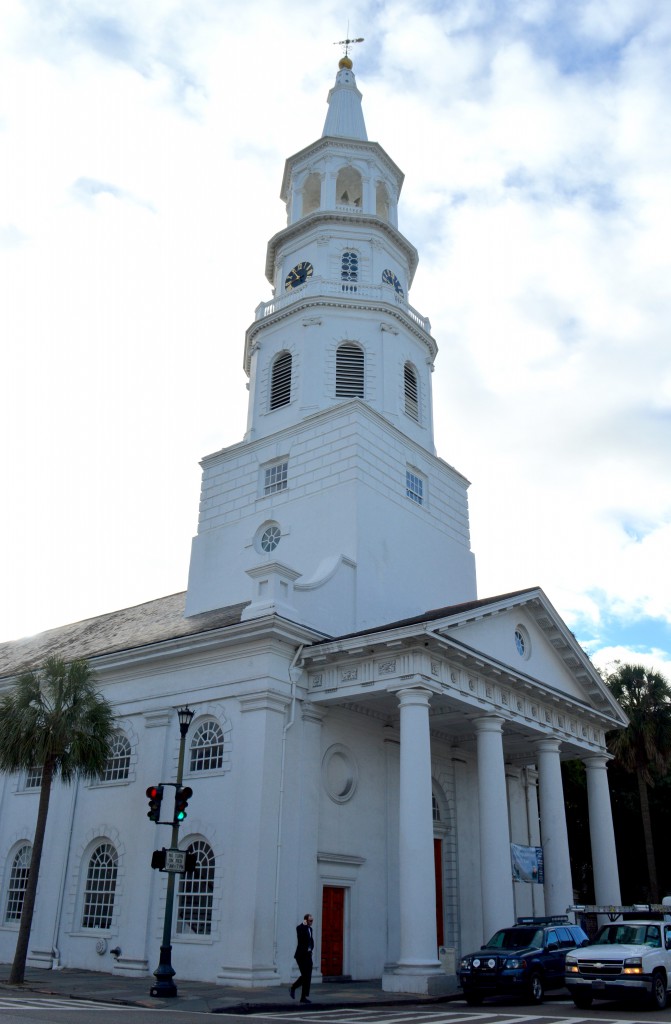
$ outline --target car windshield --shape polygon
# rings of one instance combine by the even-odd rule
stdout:
[[[541,948],[543,932],[539,929],[530,927],[531,928],[515,928],[503,929],[496,932],[483,948],[520,949],[531,947]]]
[[[660,931],[658,926],[650,925],[636,925],[624,923],[604,925],[597,934],[594,940],[594,944],[619,944],[646,945],[656,948],[661,947]]]

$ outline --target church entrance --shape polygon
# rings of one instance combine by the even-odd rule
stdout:
[[[444,924],[443,901],[443,863],[442,840],[438,838],[434,838],[434,859],[435,881],[436,907],[436,920],[437,942],[438,947],[443,946],[444,942]]]
[[[344,945],[344,923],[345,887],[325,886],[323,888],[322,915],[321,972],[323,977],[338,977],[343,975]]]

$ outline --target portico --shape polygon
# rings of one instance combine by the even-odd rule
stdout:
[[[618,900],[617,866],[606,773],[605,732],[619,720],[619,711],[605,690],[579,681],[590,666],[576,645],[551,627],[552,608],[541,591],[536,590],[432,613],[432,618],[414,620],[312,646],[304,655],[309,700],[322,708],[337,705],[378,719],[397,736],[399,755],[396,781],[398,864],[395,890],[398,894],[398,956],[384,969],[384,990],[435,994],[449,984],[437,956],[436,925],[432,910],[436,901],[432,797],[442,765],[459,761],[454,800],[459,833],[478,835],[477,850],[471,850],[475,888],[457,914],[477,918],[478,943],[527,908],[512,879],[510,843],[543,847],[545,884],[531,884],[535,913],[564,914],[573,900],[567,828],[560,761],[579,758],[587,765],[595,877],[604,903]],[[494,615],[502,634],[522,626],[544,674],[518,670],[512,657],[503,659],[489,621]],[[491,655],[481,640],[476,650],[464,643],[464,633],[474,631],[478,619],[481,632],[491,636]],[[469,871],[462,849],[444,868],[447,879]],[[510,793],[526,812],[522,817],[510,814]],[[453,923],[453,933],[464,933],[464,920]]]

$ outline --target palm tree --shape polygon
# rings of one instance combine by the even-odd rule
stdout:
[[[623,768],[636,776],[638,788],[649,881],[649,900],[659,902],[659,891],[653,842],[648,787],[655,787],[655,777],[666,773],[671,763],[671,687],[664,676],[641,665],[623,664],[605,678],[609,688],[629,718],[629,726],[624,730],[608,734],[608,747]]]
[[[111,707],[95,689],[93,672],[85,659],[74,660],[68,665],[59,657],[49,657],[41,669],[28,671],[20,675],[12,690],[0,697],[0,771],[11,772],[41,768],[41,789],[30,865],[24,896],[16,950],[9,981],[17,984],[23,981],[53,779],[59,776],[67,784],[77,777],[94,778],[102,772],[110,752],[110,740],[113,734],[113,719]]]

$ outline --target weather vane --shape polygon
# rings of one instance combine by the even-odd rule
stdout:
[[[365,41],[363,37],[357,38],[349,38],[333,43],[336,45],[344,46],[344,56],[348,58],[349,49],[351,45]],[[347,36],[349,37],[349,25],[348,23],[347,32]]]

